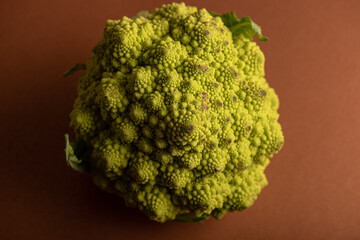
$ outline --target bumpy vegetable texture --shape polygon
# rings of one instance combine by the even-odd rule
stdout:
[[[124,17],[120,20],[107,20],[103,37],[93,50],[93,54],[85,66],[77,65],[74,70],[86,68],[79,81],[78,95],[70,116],[75,135],[71,144],[66,134],[66,158],[69,165],[76,170],[91,173],[95,183],[103,189],[120,195],[128,206],[137,207],[151,219],[160,222],[169,220],[188,221],[201,221],[211,216],[218,219],[230,211],[241,211],[251,206],[263,187],[267,185],[264,170],[272,156],[282,148],[284,140],[277,111],[279,104],[277,95],[264,78],[264,55],[252,38],[256,33],[261,41],[268,40],[261,35],[260,28],[247,17],[238,20],[234,13],[219,15],[180,3],[172,3],[150,12],[142,12],[132,19]]]

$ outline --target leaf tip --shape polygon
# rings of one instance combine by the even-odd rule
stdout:
[[[86,68],[86,64],[79,63],[75,65],[71,68],[62,74],[62,77],[68,77],[68,76],[73,74],[80,70],[85,70]]]

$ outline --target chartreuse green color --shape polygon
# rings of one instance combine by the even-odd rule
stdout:
[[[70,116],[75,135],[71,143],[66,134],[66,156],[68,164],[76,170],[90,173],[98,186],[107,191],[120,195],[128,206],[137,207],[151,219],[160,222],[169,220],[190,221],[200,221],[212,216],[218,219],[230,211],[241,211],[251,206],[267,182],[264,171],[271,157],[282,148],[284,140],[277,111],[279,104],[277,95],[264,78],[264,55],[252,38],[256,33],[261,41],[268,40],[261,35],[260,27],[246,17],[238,19],[234,13],[219,15],[180,3],[172,3],[149,12],[142,12],[132,19],[124,16],[121,20],[108,20],[101,40],[93,49],[93,54],[85,66],[77,65],[74,70],[86,68],[79,81],[77,98]]]

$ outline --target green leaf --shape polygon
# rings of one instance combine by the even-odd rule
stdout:
[[[86,68],[86,64],[83,64],[79,63],[77,64],[70,69],[61,75],[64,77],[66,77],[75,73],[80,70],[85,70]]]
[[[77,157],[75,154],[73,147],[70,142],[69,139],[69,135],[67,134],[65,134],[65,146],[66,144],[65,151],[67,165],[71,167],[73,169],[80,172],[86,172],[86,170],[85,165],[84,165],[82,160],[77,158]]]
[[[261,27],[252,21],[250,17],[243,17],[239,20],[236,15],[235,12],[226,13],[221,15],[211,12],[210,14],[214,17],[220,17],[222,20],[225,26],[227,26],[234,36],[241,35],[251,40],[256,33],[260,41],[266,41],[269,39],[261,34]]]
[[[187,215],[177,215],[174,221],[178,222],[189,223],[203,223],[203,221],[209,218],[209,215],[204,215],[200,217],[191,216]]]
[[[214,17],[220,17],[222,20],[225,26],[229,27],[230,26],[234,25],[239,22],[238,21],[238,20],[235,12],[231,12],[222,14],[221,15],[211,12],[209,13]]]
[[[149,11],[144,11],[146,10],[138,12],[135,16],[132,17],[133,21],[134,20],[140,17],[146,17],[144,18],[148,17],[149,13]]]

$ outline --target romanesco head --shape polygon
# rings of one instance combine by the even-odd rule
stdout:
[[[86,65],[86,70],[80,78],[77,98],[70,116],[70,126],[75,130],[75,138],[72,143],[67,142],[66,150],[68,163],[75,169],[89,172],[94,178],[96,184],[106,190],[119,194],[125,201],[127,205],[139,208],[152,220],[163,222],[169,220],[201,220],[211,216],[219,218],[229,211],[238,211],[250,207],[263,187],[267,185],[264,170],[272,156],[282,148],[284,140],[277,111],[279,105],[277,96],[264,77],[264,55],[252,38],[256,32],[261,41],[267,39],[261,35],[260,28],[248,18],[237,19],[234,13],[219,15],[180,3],[172,3],[149,12],[143,12],[132,19],[124,17],[120,20],[108,20],[101,41],[93,48],[93,54]]]

